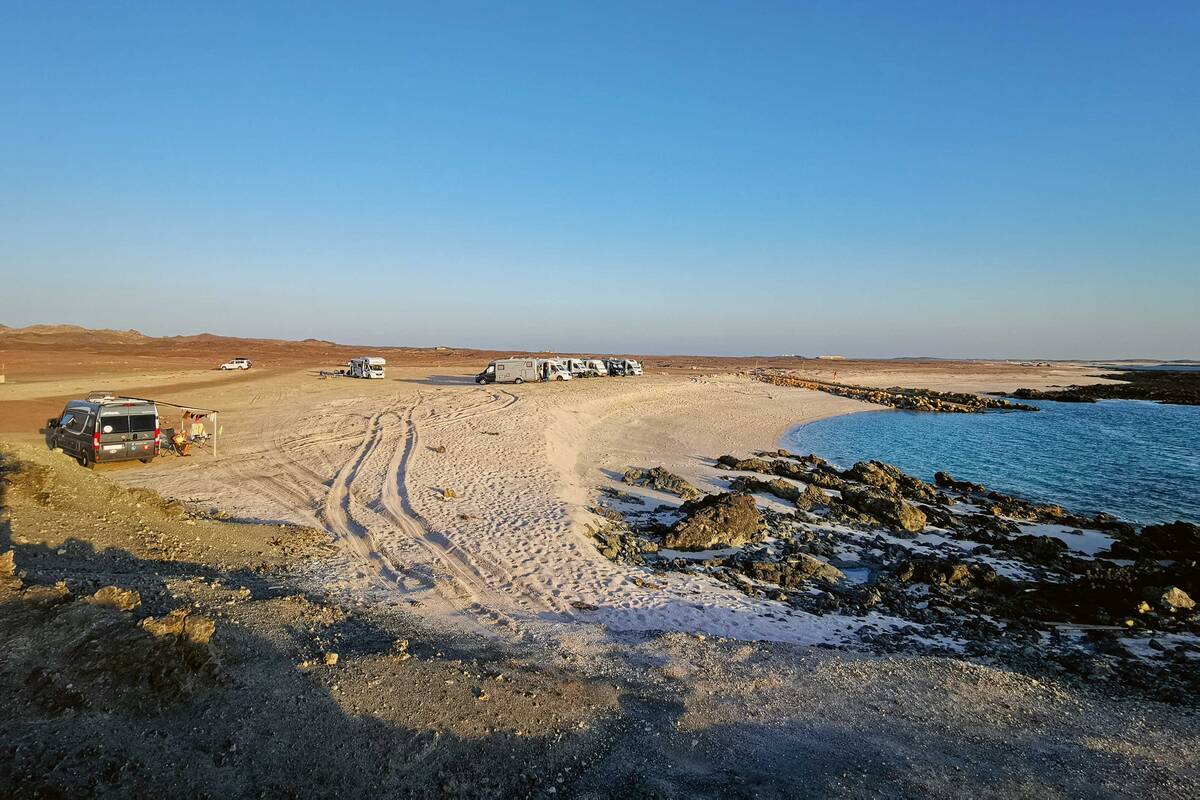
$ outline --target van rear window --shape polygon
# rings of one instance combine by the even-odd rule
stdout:
[[[152,414],[140,414],[136,415],[124,415],[104,416],[100,417],[100,433],[153,432],[156,427],[156,417]]]

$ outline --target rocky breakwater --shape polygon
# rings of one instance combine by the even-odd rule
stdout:
[[[813,380],[792,374],[781,372],[760,371],[752,374],[755,379],[774,385],[808,389],[904,410],[955,413],[973,413],[994,410],[1037,411],[1036,407],[1001,399],[968,393],[942,392],[924,389],[897,387],[883,389]]]
[[[1101,384],[1074,385],[1057,389],[1041,390],[1022,387],[1010,393],[996,393],[997,395],[1025,399],[1091,403],[1104,399],[1136,399],[1176,405],[1200,405],[1200,371],[1144,370],[1129,370],[1120,372],[1102,374],[1095,377],[1121,382]]]
[[[996,492],[941,472],[931,484],[880,461],[863,461],[843,471],[817,457],[778,450],[716,459],[727,474],[728,491],[654,507],[609,489],[593,510],[605,515],[605,526],[595,534],[597,546],[607,557],[657,572],[678,571],[705,575],[756,598],[780,604],[784,614],[838,614],[858,620],[854,634],[861,646],[881,651],[913,651],[980,659],[1019,669],[1152,696],[1174,702],[1191,702],[1200,688],[1200,527],[1184,522],[1137,527],[1105,514],[1087,516]],[[656,481],[680,492],[687,481],[662,471]]]

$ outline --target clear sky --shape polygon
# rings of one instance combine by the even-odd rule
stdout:
[[[1184,2],[566,2],[526,3],[0,2],[0,323],[66,322],[166,334],[202,332],[369,343],[654,353],[1200,358],[1200,2]]]

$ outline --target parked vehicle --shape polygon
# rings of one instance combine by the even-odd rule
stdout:
[[[604,360],[600,359],[588,359],[584,361],[592,377],[604,377],[609,375],[608,370]]]
[[[609,375],[620,376],[639,376],[643,374],[642,365],[637,361],[629,359],[607,359],[606,364]]]
[[[519,383],[552,380],[566,381],[571,379],[572,375],[562,362],[556,359],[526,358],[511,358],[492,361],[475,379],[477,384],[496,383]]]
[[[252,364],[249,358],[240,357],[236,357],[225,363],[220,365],[219,369],[224,370],[246,370],[251,368]]]
[[[386,360],[379,357],[360,357],[350,360],[346,374],[350,377],[373,379],[384,379]]]
[[[585,359],[560,357],[557,360],[564,365],[570,374],[574,377],[597,377],[600,373],[590,364],[594,363]]]
[[[110,392],[92,392],[86,399],[68,401],[60,417],[47,420],[47,440],[49,445],[75,457],[83,466],[90,467],[97,463],[138,459],[147,464],[159,454],[161,433],[157,407],[152,401],[118,396]]]

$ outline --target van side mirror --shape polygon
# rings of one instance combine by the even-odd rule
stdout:
[[[52,418],[47,421],[46,428],[54,428],[59,427],[59,418]]]

